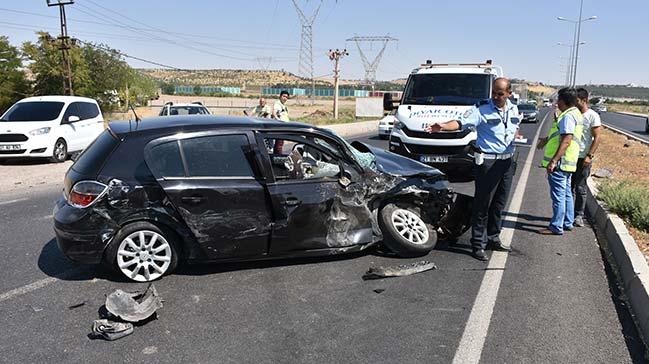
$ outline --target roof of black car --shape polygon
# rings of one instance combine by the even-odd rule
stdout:
[[[282,128],[303,129],[318,128],[312,125],[296,122],[286,122],[268,119],[228,116],[204,115],[194,115],[186,116],[168,116],[145,118],[138,122],[134,121],[114,121],[110,122],[110,129],[117,134],[123,134],[133,132],[142,132],[160,130],[190,130],[211,129],[211,127],[222,128],[247,128],[251,129]]]

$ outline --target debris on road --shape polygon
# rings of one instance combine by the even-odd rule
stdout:
[[[384,292],[386,290],[383,288],[379,288],[375,289],[372,291],[378,294],[380,294]]]
[[[110,341],[116,340],[126,336],[132,334],[134,329],[132,323],[128,323],[111,321],[107,319],[100,319],[93,321],[92,332],[89,336],[92,339],[96,339],[101,338]]]
[[[144,320],[155,314],[156,310],[163,307],[162,301],[152,283],[150,284],[144,292],[125,292],[119,289],[107,296],[105,306],[108,311],[113,315],[126,321],[132,322],[136,322]]]
[[[423,261],[400,265],[395,267],[372,267],[361,277],[365,280],[376,279],[405,276],[423,272],[425,271],[437,269],[437,266],[433,263],[425,260]]]
[[[68,306],[68,309],[71,310],[84,306],[86,303],[86,301],[84,301]]]

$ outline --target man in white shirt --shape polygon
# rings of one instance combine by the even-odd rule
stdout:
[[[584,117],[583,133],[580,142],[580,152],[577,167],[572,179],[572,187],[575,204],[575,218],[574,225],[579,227],[584,226],[584,212],[586,203],[587,191],[586,181],[590,174],[592,161],[601,140],[601,120],[598,113],[589,108],[589,94],[587,90],[583,88],[577,88],[577,94],[578,100],[576,104]]]

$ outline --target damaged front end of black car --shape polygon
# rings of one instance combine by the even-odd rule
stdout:
[[[407,158],[356,142],[351,145],[329,131],[304,124],[228,117],[201,116],[155,118],[136,123],[113,123],[78,159],[66,174],[64,192],[54,210],[54,226],[59,247],[66,256],[81,263],[105,263],[131,281],[152,281],[173,271],[179,262],[237,261],[325,255],[359,251],[380,242],[399,256],[423,255],[433,249],[442,234],[448,237],[460,235],[468,226],[469,199],[453,194],[444,173]]]

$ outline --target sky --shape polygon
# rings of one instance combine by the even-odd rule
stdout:
[[[388,42],[376,72],[377,80],[391,80],[406,77],[412,69],[429,59],[437,63],[476,63],[490,59],[503,68],[505,76],[556,85],[564,83],[570,48],[556,43],[571,44],[576,24],[557,20],[559,16],[574,20],[579,19],[579,0],[433,0],[425,1],[403,0],[294,0],[309,19],[320,6],[312,26],[314,76],[332,76],[333,64],[326,55],[330,48],[346,48],[350,54],[339,63],[343,79],[363,79],[366,73],[356,42],[346,40],[355,36],[389,36],[399,40]],[[188,69],[232,68],[237,69],[282,69],[298,74],[302,24],[292,0],[249,0],[229,1],[195,0],[75,0],[74,4],[66,6],[69,35],[82,40],[105,44],[126,54],[173,67]],[[583,19],[597,15],[596,20],[582,22],[580,40],[577,84],[636,84],[649,87],[649,0],[583,0]],[[14,46],[36,39],[35,32],[42,29],[56,35],[60,32],[58,7],[47,7],[46,0],[1,1],[0,6],[0,35],[6,35]],[[384,44],[378,42],[360,43],[362,53],[371,63]],[[140,68],[161,68],[154,65],[126,58],[132,66]]]

